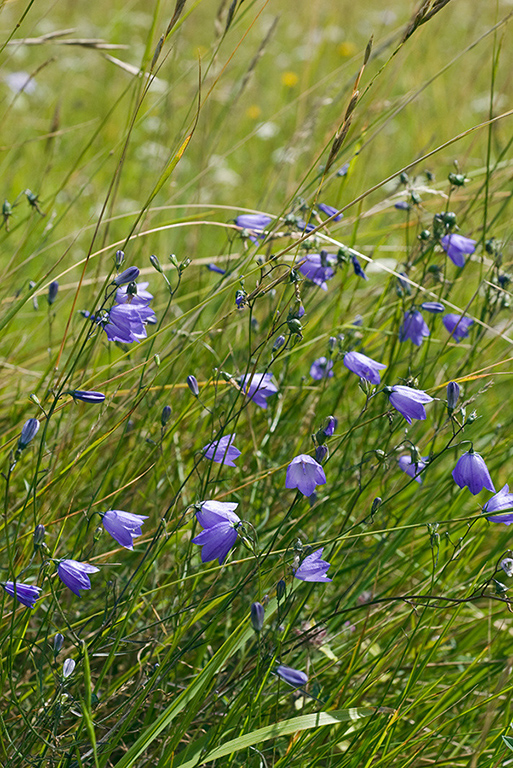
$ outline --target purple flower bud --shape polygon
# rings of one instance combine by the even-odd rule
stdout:
[[[303,672],[284,665],[279,665],[275,673],[285,682],[295,688],[303,687],[308,681],[308,676]]]
[[[513,576],[513,558],[509,557],[508,557],[501,560],[500,565],[500,566],[506,574],[509,577]]]
[[[335,429],[336,429],[338,424],[338,420],[333,416],[329,416],[326,421],[326,424],[324,428],[324,433],[327,437],[331,437],[334,433]]]
[[[361,266],[357,258],[354,254],[351,254],[351,260],[353,268],[355,275],[364,279],[364,280],[368,280],[368,277]]]
[[[488,470],[482,457],[471,449],[460,457],[452,473],[452,475],[457,485],[461,488],[467,486],[472,494],[476,495],[484,488],[494,493],[496,492]]]
[[[309,455],[301,454],[294,458],[289,465],[287,469],[285,487],[289,489],[297,488],[304,495],[308,497],[313,493],[317,485],[326,484],[326,477],[323,469],[317,461]]]
[[[70,393],[74,399],[82,401],[86,403],[95,404],[99,404],[105,400],[105,396],[103,393],[95,391],[89,391],[75,390],[70,392]]]
[[[64,635],[60,633],[56,633],[54,637],[53,648],[53,652],[55,658],[59,653],[62,648],[64,641]]]
[[[141,272],[137,267],[133,266],[128,268],[114,278],[112,282],[114,285],[119,286],[130,283],[136,280]]]
[[[39,429],[40,425],[39,421],[35,418],[29,418],[25,423],[22,429],[20,437],[18,440],[17,449],[21,451],[25,449],[36,435]]]
[[[168,422],[171,415],[172,410],[170,406],[166,405],[165,407],[164,405],[161,415],[161,423],[162,427],[165,427]]]
[[[209,263],[206,268],[210,271],[223,275],[227,272],[225,270],[218,266],[214,263]]]
[[[29,608],[33,608],[37,599],[39,598],[42,590],[39,586],[24,584],[20,582],[15,582],[9,581],[2,585],[6,592],[17,599],[22,604]]]
[[[44,543],[46,531],[44,524],[39,524],[34,528],[33,539],[33,543],[35,547]]]
[[[255,632],[259,633],[262,629],[264,621],[264,608],[262,604],[258,602],[256,602],[251,605],[250,613],[251,623]]]
[[[115,265],[117,269],[122,266],[123,263],[125,259],[125,253],[121,250],[117,250],[115,256]]]
[[[63,666],[62,672],[63,678],[67,678],[73,674],[76,664],[74,660],[69,658],[64,661]]]
[[[49,306],[53,304],[56,298],[58,293],[59,285],[58,281],[54,281],[49,284],[47,298]]]
[[[150,262],[155,269],[160,273],[162,273],[162,268],[159,260],[157,256],[153,254],[151,255],[150,256]]]
[[[406,210],[406,211],[410,209],[410,205],[405,201],[399,201],[394,204],[395,208],[399,210]]]
[[[80,590],[88,590],[92,588],[88,574],[98,572],[99,568],[86,563],[68,559],[64,559],[58,563],[58,575],[62,582],[77,596],[81,597]]]
[[[285,580],[281,579],[277,582],[276,587],[277,599],[280,600],[284,597],[286,590],[286,585]]]
[[[443,317],[442,321],[449,334],[452,335],[456,342],[459,343],[464,338],[468,336],[470,327],[473,325],[474,321],[473,319],[456,314],[448,314]]]
[[[316,461],[322,464],[327,457],[328,455],[328,447],[325,445],[318,445],[315,450],[315,457]]]
[[[338,213],[338,209],[332,206],[323,203],[319,203],[317,207],[330,218],[334,216],[333,221],[336,222],[340,221],[343,217],[343,213]]]
[[[199,388],[198,383],[196,379],[193,375],[189,375],[186,380],[189,388],[191,392],[195,397],[199,397]]]
[[[457,267],[463,267],[465,264],[465,256],[466,254],[470,255],[474,253],[476,245],[476,241],[458,234],[449,234],[442,237],[440,242],[449,257]]]
[[[450,414],[455,408],[460,394],[460,389],[459,385],[455,382],[451,381],[447,386],[447,406]]]
[[[331,582],[332,580],[325,574],[330,566],[329,562],[321,560],[324,547],[322,548],[305,557],[298,569],[295,571],[294,575],[297,579],[310,582]]]
[[[371,514],[374,515],[377,511],[381,505],[382,501],[382,497],[376,497],[373,501],[371,508]]]
[[[443,312],[445,308],[443,304],[438,302],[425,302],[420,305],[422,309],[431,313],[436,314]]]
[[[266,228],[272,221],[272,218],[263,214],[240,214],[235,220],[236,226],[253,231],[260,232]]]
[[[271,350],[276,351],[282,347],[285,343],[285,336],[281,335],[276,338],[276,339]]]

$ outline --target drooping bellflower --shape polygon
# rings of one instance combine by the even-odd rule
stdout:
[[[276,674],[285,682],[295,688],[303,687],[308,681],[308,676],[303,672],[287,666],[285,665],[279,665],[276,670]]]
[[[287,469],[285,487],[289,489],[297,488],[304,495],[308,497],[313,493],[317,485],[326,484],[326,478],[324,470],[320,464],[312,457],[304,454],[300,454],[292,460]]]
[[[443,236],[440,241],[443,249],[446,251],[447,255],[457,267],[463,267],[465,264],[465,255],[470,255],[474,253],[476,246],[476,241],[458,234],[454,233]]]
[[[351,254],[351,261],[355,275],[368,281],[368,277],[357,258],[354,254]]]
[[[80,590],[88,590],[92,588],[88,574],[98,572],[99,568],[86,563],[69,559],[63,559],[58,564],[58,575],[62,582],[77,596],[81,597]]]
[[[241,521],[235,511],[238,505],[237,503],[220,502],[213,500],[208,500],[201,503],[196,512],[197,521],[204,528],[191,542],[202,546],[201,558],[203,563],[218,559],[219,565],[222,565],[228,553],[236,542]]]
[[[488,470],[482,457],[471,449],[460,457],[452,473],[453,479],[460,488],[467,486],[472,494],[476,495],[484,488],[494,493],[496,492]]]
[[[343,217],[343,213],[337,213],[338,209],[332,206],[320,202],[317,206],[319,210],[326,214],[329,218],[334,217],[332,220],[336,222],[340,221]]]
[[[42,589],[35,585],[24,584],[20,582],[7,581],[2,585],[5,591],[16,599],[25,606],[29,608],[34,608],[36,601],[40,596]]]
[[[74,390],[70,392],[74,400],[79,400],[86,403],[93,404],[98,404],[104,401],[106,396],[102,393],[97,391],[90,391]]]
[[[412,419],[425,420],[426,416],[424,405],[433,401],[433,398],[423,391],[406,386],[400,385],[395,385],[384,389],[389,398],[390,404],[404,417],[409,424],[412,424]]]
[[[117,304],[123,304],[128,303],[134,305],[142,305],[147,306],[152,301],[154,297],[147,289],[149,285],[149,282],[144,282],[136,284],[137,292],[133,294],[128,292],[127,286],[120,287],[116,292],[115,300]]]
[[[40,425],[39,421],[35,418],[29,418],[25,423],[21,431],[20,439],[18,439],[17,450],[23,451],[29,444],[38,432]]]
[[[475,321],[471,318],[456,314],[451,313],[444,316],[442,320],[444,326],[448,332],[455,340],[458,343],[469,335],[469,330]]]
[[[141,272],[137,267],[133,266],[127,268],[113,279],[112,283],[117,286],[121,286],[135,281]]]
[[[403,342],[409,338],[417,347],[421,345],[424,337],[428,337],[430,335],[430,331],[421,314],[418,310],[411,310],[405,313],[402,324],[399,330],[399,341]]]
[[[124,303],[120,304],[115,304],[109,311],[106,319],[100,322],[109,340],[126,343],[138,342],[142,339],[147,337],[146,324],[155,322],[156,318],[152,309],[145,304],[131,303]]]
[[[206,457],[216,463],[223,464],[226,466],[236,466],[234,462],[242,453],[233,445],[236,435],[234,434],[227,434],[218,440],[206,445],[202,449]]]
[[[272,382],[272,374],[268,373],[256,373],[254,374],[247,374],[241,378],[241,386],[242,390],[246,395],[248,399],[252,401],[258,406],[263,409],[267,409],[267,398],[278,392],[278,387]]]
[[[332,582],[331,578],[327,577],[326,573],[330,565],[327,561],[323,561],[322,556],[324,547],[307,556],[294,573],[294,577],[300,580],[311,582]]]
[[[453,412],[456,406],[460,393],[460,388],[457,382],[452,381],[447,384],[447,406],[449,413]]]
[[[323,259],[320,254],[309,254],[297,267],[299,272],[310,281],[319,286],[322,290],[327,291],[327,280],[333,278],[335,271],[329,264],[329,258]]]
[[[264,607],[260,602],[254,602],[251,606],[250,613],[250,617],[253,628],[257,633],[261,632],[263,627],[264,619],[265,612]]]
[[[323,356],[313,361],[310,370],[310,376],[315,380],[320,380],[325,378],[329,378],[333,377],[333,361],[328,359],[324,356]]]
[[[103,526],[112,537],[122,546],[133,551],[133,539],[142,534],[141,526],[144,520],[148,519],[147,516],[138,515],[119,510],[108,510],[102,517]]]
[[[372,359],[362,353],[352,351],[345,354],[343,361],[344,365],[349,370],[372,384],[376,385],[380,385],[380,371],[386,368],[387,366]]]
[[[419,473],[427,466],[427,461],[428,457],[423,457],[419,462],[413,462],[410,456],[404,455],[399,457],[398,462],[400,469],[409,476],[413,478],[420,484],[422,484],[422,478]]]
[[[256,232],[262,232],[272,222],[272,218],[263,214],[240,214],[235,220],[236,226]]]
[[[483,507],[483,512],[487,513],[487,518],[490,522],[501,523],[509,525],[513,522],[513,493],[509,493],[509,485],[505,484],[502,489],[491,498]],[[488,513],[492,513],[490,516]],[[509,512],[509,514],[504,513]]]

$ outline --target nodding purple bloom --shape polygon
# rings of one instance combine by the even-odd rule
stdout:
[[[421,346],[424,337],[429,337],[430,331],[421,314],[418,310],[411,310],[405,313],[402,325],[399,330],[399,341],[402,342],[409,338],[416,346]]]
[[[422,309],[431,313],[436,314],[443,312],[445,308],[443,304],[439,302],[425,302],[420,305]]]
[[[202,546],[201,558],[203,563],[218,559],[219,565],[222,565],[228,553],[235,543],[238,535],[238,529],[241,523],[240,519],[234,512],[238,505],[237,503],[219,502],[212,499],[201,503],[196,513],[197,520],[203,529],[191,542]]]
[[[20,437],[18,440],[17,449],[21,451],[25,449],[36,435],[39,429],[40,425],[39,421],[35,418],[31,418],[27,420],[22,428]]]
[[[58,293],[59,285],[58,281],[54,281],[49,284],[47,298],[49,306],[53,304],[56,298]]]
[[[330,565],[327,561],[323,561],[322,557],[324,547],[307,556],[304,560],[294,574],[294,577],[300,580],[312,582],[332,582],[331,578],[327,577],[326,573]]]
[[[409,476],[413,478],[420,484],[422,484],[422,479],[419,473],[427,466],[428,457],[424,457],[417,462],[413,462],[410,456],[404,455],[399,457],[398,462],[400,469]]]
[[[151,302],[154,297],[150,292],[146,290],[149,286],[149,282],[140,282],[142,283],[135,284],[138,291],[134,294],[129,294],[127,286],[120,287],[116,292],[115,300],[117,304],[123,304],[127,303],[133,305],[142,305],[146,306]]]
[[[471,318],[455,314],[448,314],[443,317],[442,321],[447,331],[455,340],[458,343],[464,338],[468,337],[470,328],[475,321]]]
[[[234,447],[233,443],[236,437],[236,434],[227,434],[218,440],[206,445],[202,449],[206,457],[216,463],[223,464],[226,466],[236,466],[234,462],[241,455],[241,451]]]
[[[314,230],[316,225],[312,223],[306,223],[303,219],[299,218],[296,221],[296,225],[299,229],[307,234]]]
[[[260,232],[266,229],[273,220],[271,217],[263,214],[240,214],[235,220],[235,225],[244,229],[252,230],[256,232]]]
[[[58,563],[58,575],[62,582],[77,596],[81,597],[80,590],[87,590],[91,589],[91,585],[90,580],[87,574],[98,572],[99,568],[86,563],[68,559],[64,559]]]
[[[509,485],[505,484],[502,489],[491,498],[483,507],[483,512],[487,512],[487,518],[490,522],[501,523],[509,525],[513,522],[513,493],[509,493]],[[501,514],[508,511],[510,514]],[[488,513],[494,513],[491,515]],[[497,515],[496,513],[502,513]]]
[[[140,271],[137,267],[133,266],[127,268],[113,279],[112,283],[117,286],[128,284],[136,280],[140,273]]]
[[[297,268],[300,273],[309,280],[320,287],[322,290],[327,291],[327,285],[326,281],[332,278],[335,273],[334,269],[328,265],[328,259],[326,259],[324,264],[320,254],[308,254],[308,256],[301,262]]]
[[[447,386],[447,405],[449,412],[453,411],[457,403],[460,393],[460,389],[459,385],[455,382],[451,381]]]
[[[324,462],[328,456],[329,453],[327,445],[321,444],[323,445],[317,445],[315,449],[315,459],[320,465]],[[317,495],[314,492],[309,498],[311,499]]]
[[[361,378],[375,385],[380,385],[380,371],[386,368],[387,366],[372,359],[362,353],[352,351],[345,354],[343,361],[346,368],[357,375]]]
[[[278,387],[272,381],[272,374],[268,373],[256,373],[254,374],[247,374],[241,378],[241,387],[248,399],[252,401],[258,406],[263,409],[267,409],[267,398],[278,392]]]
[[[332,206],[323,203],[319,203],[317,207],[330,218],[334,215],[333,221],[336,222],[340,221],[343,217],[343,213],[338,213],[338,209]]]
[[[15,582],[9,581],[2,585],[5,591],[10,595],[14,597],[25,606],[29,608],[34,608],[36,600],[39,598],[42,590],[39,586],[24,584],[20,582]]]
[[[480,455],[470,450],[462,455],[459,459],[452,473],[452,475],[457,485],[461,488],[467,486],[472,494],[477,495],[484,487],[495,494],[495,488],[491,479],[489,472],[483,459]]]
[[[75,390],[70,392],[74,400],[79,400],[86,403],[93,404],[98,404],[104,401],[106,396],[103,393],[95,391],[89,391]]]
[[[310,370],[310,376],[315,380],[320,380],[325,378],[329,378],[333,377],[333,361],[328,359],[324,356],[315,360],[312,364]]]
[[[214,263],[209,263],[206,268],[210,271],[223,275],[227,272],[225,270],[218,266]]]
[[[154,323],[156,319],[154,312],[149,306],[132,301],[128,303],[115,304],[109,311],[107,320],[101,322],[109,340],[126,343],[140,342],[139,340],[147,337],[147,332],[145,327],[146,323]]]
[[[103,526],[112,537],[122,546],[133,551],[133,539],[142,534],[141,527],[142,523],[147,519],[147,516],[141,516],[119,510],[109,510],[102,517]]]
[[[361,266],[357,258],[354,254],[351,254],[351,260],[353,268],[355,275],[364,279],[364,280],[368,280],[368,277]]]
[[[406,420],[411,425],[412,419],[425,420],[426,416],[424,405],[433,401],[433,398],[423,391],[406,386],[400,385],[395,385],[392,387],[386,387],[384,391],[388,394],[390,403]]]
[[[194,375],[189,375],[186,380],[188,386],[191,392],[195,397],[199,397],[199,388],[198,383]]]
[[[457,267],[463,267],[465,264],[465,256],[466,254],[470,255],[474,253],[476,246],[476,241],[458,234],[450,234],[442,237],[440,242],[447,255]]]
[[[292,460],[287,469],[285,487],[289,489],[297,488],[304,495],[308,497],[313,493],[317,485],[326,484],[326,478],[325,473],[322,467],[313,457],[304,454],[300,454]]]
[[[276,674],[285,682],[294,688],[298,688],[305,685],[308,681],[308,676],[303,672],[284,665],[279,665],[276,670]]]

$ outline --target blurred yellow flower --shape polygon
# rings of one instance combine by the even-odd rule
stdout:
[[[291,88],[297,85],[299,79],[297,74],[291,71],[287,71],[282,74],[281,79],[282,84],[286,87]]]
[[[349,57],[355,55],[357,52],[357,46],[353,43],[347,41],[340,44],[337,48],[338,54],[342,57]]]
[[[258,105],[254,104],[253,104],[248,107],[248,108],[246,112],[247,117],[254,120],[258,119],[261,115],[261,109]]]

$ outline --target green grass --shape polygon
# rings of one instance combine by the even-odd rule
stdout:
[[[14,579],[43,589],[32,611],[0,589],[0,764],[6,767],[185,768],[202,765],[339,768],[508,765],[511,760],[510,579],[499,565],[511,546],[507,526],[486,522],[481,508],[491,495],[460,490],[450,474],[469,443],[484,457],[497,490],[511,480],[511,284],[501,281],[511,268],[511,34],[507,3],[453,0],[403,39],[417,8],[412,3],[248,2],[231,8],[229,3],[53,3],[11,0],[2,6],[2,39],[0,171],[6,218],[0,232],[0,417],[2,429],[1,584]],[[99,310],[111,288],[118,248],[150,284],[157,322],[139,344],[116,344],[79,312]],[[207,499],[236,502],[244,527],[224,564],[201,562],[193,504]],[[430,393],[426,419],[407,424],[382,393],[360,385],[341,359],[352,348],[386,364],[383,385],[410,384]],[[316,449],[311,439],[331,413],[339,419],[315,501],[284,487],[291,458]],[[437,316],[423,312],[432,334],[418,347],[398,339],[405,310],[430,300],[475,319],[469,336],[456,345]],[[461,270],[444,256],[432,217],[453,211],[460,233],[477,241],[476,251]],[[99,514],[112,508],[148,517],[130,552],[103,531]],[[297,273],[300,256],[323,249],[342,257],[326,293]],[[251,371],[272,373],[279,390],[264,410],[242,397],[237,378]],[[332,584],[302,582],[292,575],[307,547],[324,548]],[[85,561],[99,567],[79,599],[56,576],[58,559]],[[229,432],[242,453],[234,468],[209,462],[200,449]],[[319,226],[318,202],[344,209],[344,217],[306,238],[286,216],[292,212]],[[270,237],[254,245],[233,222],[244,211],[271,215]],[[396,459],[414,449],[431,459],[420,484],[401,472]],[[326,169],[334,139],[341,131],[359,71],[359,90],[348,130],[334,163]],[[305,690],[295,691],[275,674],[280,663],[307,673]],[[15,455],[22,425],[36,416],[42,425],[29,447]],[[321,355],[332,359],[335,377],[314,382],[308,371]],[[446,410],[446,384],[455,379],[463,390],[452,420]],[[74,389],[104,392],[102,405],[74,402],[68,393]],[[12,91],[7,76],[20,70],[34,76],[23,93]],[[265,622],[259,634],[250,625],[250,605],[265,604]],[[306,311],[299,334],[287,320],[300,297]],[[356,277],[346,249],[356,252],[370,279]],[[35,526],[45,525],[45,545],[34,544]],[[200,384],[196,400],[185,381],[192,373]],[[48,285],[59,281],[57,300],[48,306]],[[464,174],[464,186],[450,186],[448,173]],[[72,675],[62,676],[65,659],[77,662]],[[363,69],[364,52],[372,35],[372,53]],[[413,203],[408,212],[394,208],[398,200]],[[236,291],[245,292],[243,309],[235,306]],[[160,414],[167,404],[172,414],[163,427]],[[223,276],[206,268],[211,262],[227,271]],[[39,197],[31,206],[26,189]]]

